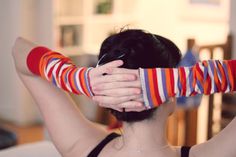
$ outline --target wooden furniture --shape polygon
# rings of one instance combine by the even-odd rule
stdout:
[[[227,59],[231,59],[232,45],[233,38],[232,35],[228,35],[227,37],[227,41],[224,43],[216,44],[202,45],[198,45],[195,39],[188,39],[187,43],[188,45],[188,50],[191,50],[197,48],[197,50],[199,53],[203,53],[205,52],[201,50],[205,50],[207,49],[210,54],[210,59],[213,59],[214,53],[218,53],[215,51],[214,50],[218,48],[222,49],[223,53],[223,58],[221,59],[229,60]],[[192,145],[196,143],[196,139],[192,139],[196,137],[196,132],[197,126],[196,128],[197,120],[197,116],[195,108],[194,110],[190,110],[185,112],[186,116],[185,118],[186,124],[186,129],[188,133],[186,135],[186,144],[188,145]],[[208,113],[208,120],[207,135],[207,139],[209,139],[214,135],[213,131],[213,127],[214,121],[213,122],[214,106],[214,98],[216,95],[214,94],[209,96]],[[230,94],[224,94],[223,97],[222,109],[222,113],[224,113],[224,109],[229,110],[225,103],[223,102],[227,101],[227,98],[224,98],[225,96],[229,98],[231,98]],[[223,117],[223,122],[224,120],[224,115]],[[193,127],[194,129],[194,130],[192,129]],[[192,132],[189,131],[192,130]]]
[[[199,116],[201,116],[199,112],[199,108],[195,107],[191,107],[193,108],[185,109],[177,108],[177,110],[169,119],[167,129],[167,136],[170,143],[174,145],[183,145],[190,146],[195,145],[198,141],[197,142],[198,124],[198,120]],[[207,109],[208,111],[206,119],[207,123],[206,139],[210,139],[216,133],[222,129],[231,121],[236,114],[236,97],[231,94],[223,94],[222,98],[221,95],[213,94],[208,97]],[[206,52],[206,49],[209,54],[209,59],[214,59],[214,56],[220,51],[214,51],[218,48],[222,49],[223,55],[221,59],[231,59],[232,45],[232,39],[233,41],[232,35],[228,35],[225,43],[204,45],[206,44],[200,45],[198,44],[195,39],[187,39],[187,49],[190,51],[194,51],[199,53],[199,55]],[[216,110],[220,114],[220,118],[218,121],[214,121],[214,114],[216,114]],[[220,100],[217,106],[214,100],[217,96]],[[218,129],[214,129],[212,128],[217,125],[215,124],[218,123]],[[214,130],[219,130],[217,131],[212,131]]]

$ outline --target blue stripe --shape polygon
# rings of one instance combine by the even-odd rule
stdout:
[[[196,82],[198,86],[199,90],[200,88],[200,93],[202,93],[203,95],[204,91],[203,88],[199,80],[196,80]]]
[[[89,71],[93,68],[88,68],[90,69],[86,69],[86,71],[84,75],[85,75],[84,78],[85,76],[86,87],[91,97],[92,96],[93,96],[92,92],[89,85],[89,81],[88,77],[90,77],[88,75]]]
[[[182,90],[182,85],[180,81],[180,77],[179,70],[178,71],[178,85],[179,95],[176,97],[181,97],[182,95],[181,96]]]
[[[56,87],[57,85],[56,81],[53,75],[52,76],[52,82]]]
[[[65,75],[65,83],[69,83],[68,82],[68,78],[67,80],[68,76],[68,72],[71,70],[68,70]],[[66,84],[65,85],[66,88]]]
[[[162,79],[163,91],[165,98],[166,101],[168,97],[167,90],[167,84],[166,80],[165,71],[164,69],[161,69],[161,75]]]
[[[214,80],[214,70],[215,72],[214,64],[212,60],[210,60],[209,63],[211,70],[213,74],[213,78],[210,79],[214,82],[213,84],[214,86],[213,87],[214,93],[217,92],[217,88],[216,84]]]
[[[74,78],[75,83],[74,81],[74,83],[76,87],[77,90],[81,93],[83,93],[79,90],[78,83],[76,81],[76,74],[78,71],[78,69],[77,69],[73,76]]]
[[[193,85],[193,68],[189,68],[189,74],[188,78],[189,82],[190,94],[191,95],[192,94],[194,90]]]
[[[154,107],[151,97],[149,85],[148,74],[147,70],[145,68],[144,71],[145,84],[147,95],[148,100],[149,104],[149,108],[153,108]],[[148,105],[147,103],[146,105]]]

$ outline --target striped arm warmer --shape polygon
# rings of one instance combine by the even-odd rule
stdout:
[[[195,65],[191,67],[169,68],[144,69],[139,69],[142,86],[143,96],[146,108],[151,108],[158,106],[167,100],[171,97],[189,96],[193,96],[197,94],[203,94],[208,95],[214,93],[220,92],[224,93],[232,91],[235,91],[236,69],[236,60],[223,61],[215,60],[209,60],[207,61],[200,62]]]
[[[93,96],[90,86],[89,82],[89,78],[88,74],[91,69],[91,68],[80,67],[76,67],[69,58],[64,56],[60,53],[54,52],[44,47],[37,47],[33,49],[32,49],[27,57],[27,65],[31,72],[37,75],[39,75],[43,78],[47,80],[59,88],[61,88],[65,90],[66,91],[71,92],[75,94],[83,94],[89,97]]]

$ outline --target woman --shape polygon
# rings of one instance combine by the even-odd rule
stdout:
[[[25,63],[26,57],[31,49],[36,46],[29,43],[23,44],[18,41],[15,46],[13,53],[18,73],[22,80],[30,91],[37,102],[45,120],[47,126],[55,144],[63,156],[87,156],[95,146],[99,144],[109,133],[98,128],[90,122],[86,120],[72,104],[71,100],[63,92],[48,84],[40,78],[33,75],[28,69]],[[136,112],[123,112],[111,111],[118,118],[125,121],[124,126],[124,132],[121,138],[113,134],[107,137],[114,139],[102,148],[100,153],[96,148],[95,152],[99,153],[99,156],[129,156],[133,155],[140,156],[180,156],[180,148],[169,146],[165,138],[165,125],[167,117],[174,111],[174,100],[170,100],[167,104],[162,105],[156,109],[149,110],[138,113]],[[162,37],[143,32],[139,30],[133,30],[119,33],[105,40],[101,48],[99,65],[117,59],[122,59],[124,62],[124,67],[131,68],[136,68],[141,67],[145,68],[164,67],[173,67],[177,65],[180,59],[180,54],[178,48],[170,41]],[[236,129],[234,120],[223,132],[206,143],[192,147],[190,151],[190,156],[235,156],[235,152],[233,146],[236,142],[231,137]],[[98,87],[104,77],[103,73],[110,73],[109,68],[115,68],[121,65],[120,61],[106,64],[90,71],[91,81],[92,87]],[[140,83],[137,83],[132,85],[130,90],[125,99],[123,98],[116,102],[118,104],[125,104],[122,108],[126,107],[128,100],[137,100],[135,105],[140,101],[142,101],[136,87],[140,87]],[[133,80],[132,75],[125,74],[121,75],[118,69],[112,71],[115,75],[106,76],[106,82],[112,77],[117,81]],[[124,96],[119,92],[109,93],[105,90],[97,90],[95,88],[93,93],[101,94],[100,99],[103,95],[116,96]],[[224,148],[223,152],[218,149],[213,148]],[[21,54],[18,53],[20,50]]]

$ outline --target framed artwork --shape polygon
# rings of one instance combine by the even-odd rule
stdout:
[[[63,25],[61,26],[60,27],[60,36],[61,40],[60,41],[60,45],[62,48],[71,47],[76,47],[80,46],[82,38],[82,26],[80,25]]]
[[[95,14],[111,14],[113,10],[113,0],[95,0]]]
[[[190,0],[188,1],[192,4],[202,4],[215,5],[220,5],[221,4],[221,0]]]
[[[225,21],[225,22],[229,20],[229,14],[230,4],[230,0],[180,0],[182,1],[181,10],[181,15],[185,20],[212,21],[218,22],[221,21]]]

